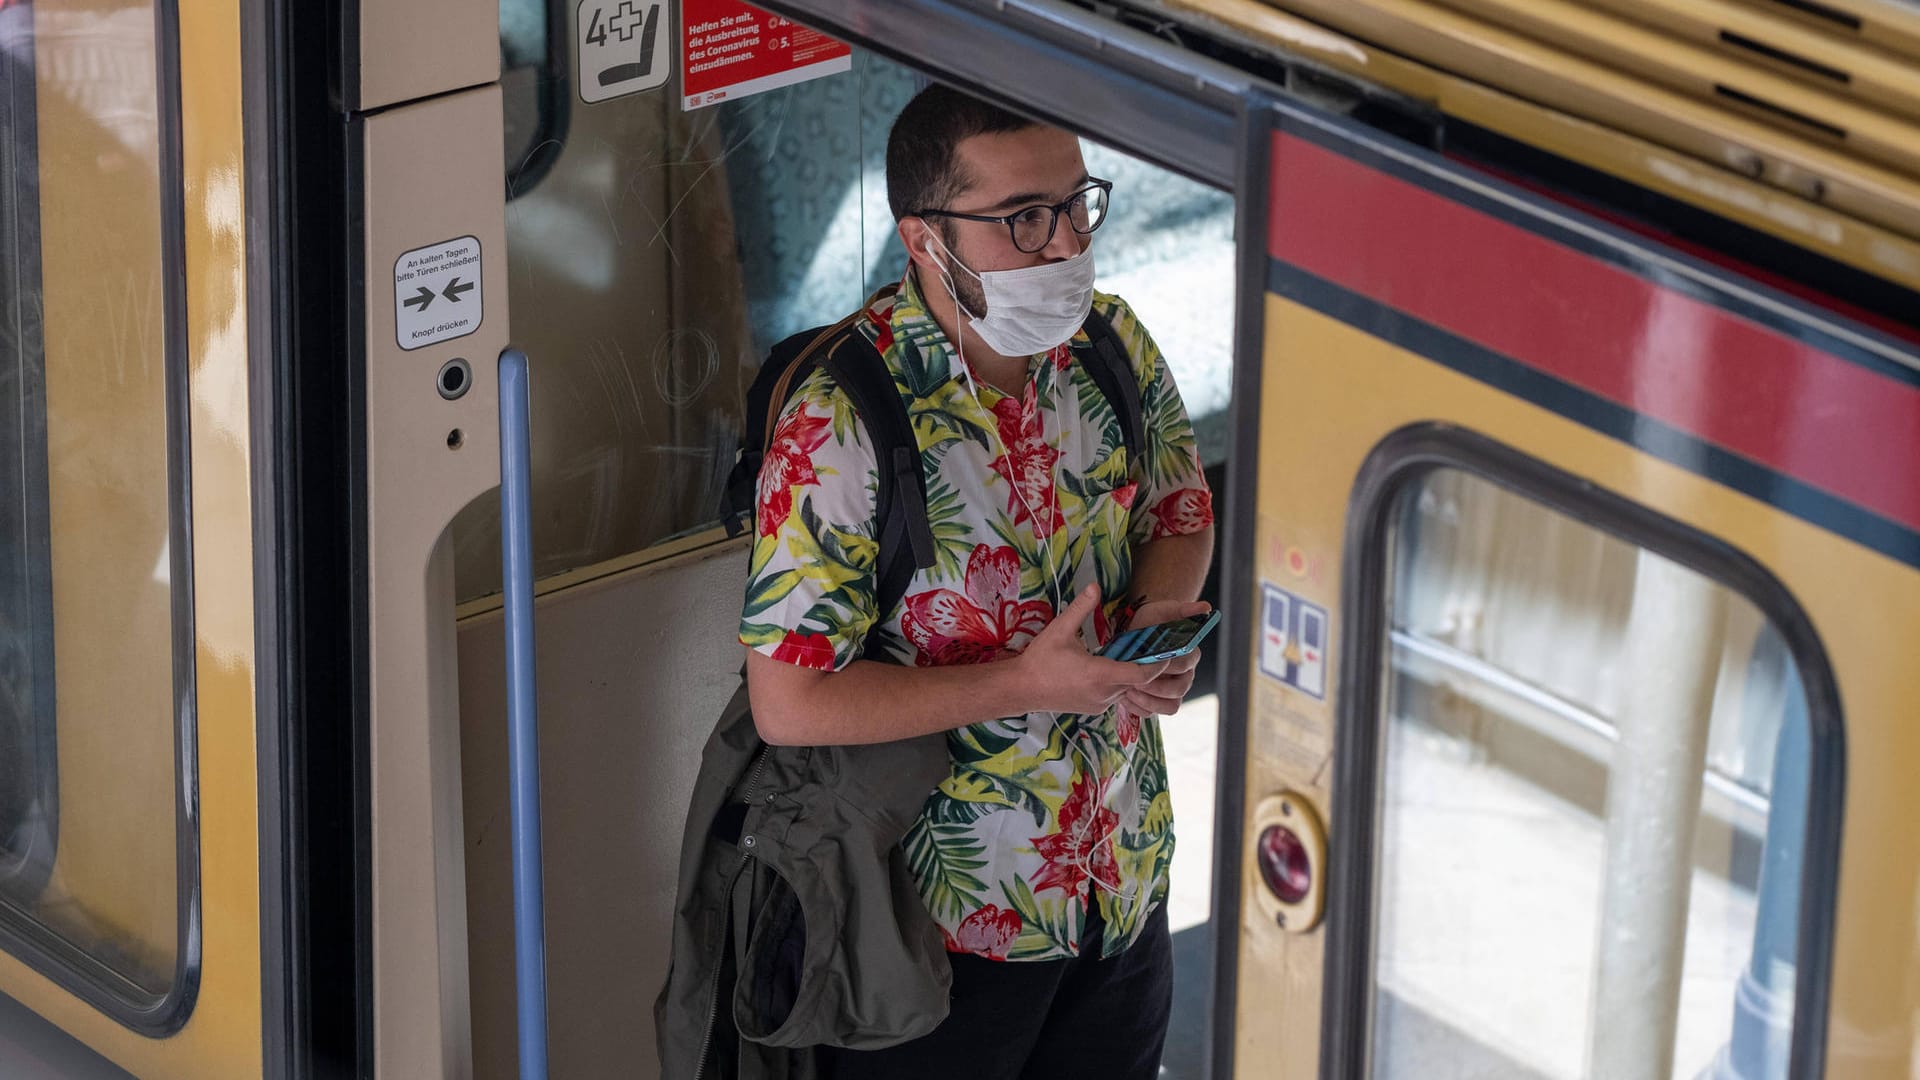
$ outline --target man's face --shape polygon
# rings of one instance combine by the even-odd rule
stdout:
[[[956,148],[957,163],[971,183],[944,209],[988,216],[1004,216],[1034,205],[1056,205],[1086,186],[1089,180],[1077,137],[1061,129],[1039,125],[1012,132],[978,135],[962,141]],[[959,260],[976,272],[1018,269],[1078,256],[1092,238],[1076,234],[1064,219],[1058,223],[1048,244],[1037,252],[1020,252],[1005,224],[936,217],[930,221]],[[974,313],[985,314],[986,304],[979,280],[958,269],[951,275],[960,304]]]

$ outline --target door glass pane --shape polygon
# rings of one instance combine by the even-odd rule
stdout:
[[[1779,634],[1748,600],[1696,573],[1460,470],[1439,470],[1410,491],[1396,516],[1388,704],[1384,725],[1372,1058],[1374,1076],[1407,1077],[1782,1077],[1793,1018],[1800,855],[1808,798],[1808,714],[1797,671]]]
[[[899,248],[886,207],[882,167],[887,124],[918,85],[911,71],[858,53],[852,71],[687,112],[672,85],[594,103],[571,99],[563,128],[546,120],[552,161],[539,175],[518,176],[506,213],[514,338],[531,357],[535,387],[532,421],[535,573],[544,576],[607,560],[716,523],[722,485],[733,463],[746,390],[772,342],[809,326],[837,320],[898,271]],[[498,590],[498,506],[483,498],[456,521],[457,587],[461,600]],[[517,2],[501,6],[504,60],[524,72],[546,8]],[[572,74],[550,70],[508,82],[503,104],[510,129],[532,132],[541,114],[540,89]],[[530,150],[508,147],[511,174]],[[564,4],[554,17],[575,18],[579,4]],[[549,48],[553,66],[570,58]]]
[[[717,523],[721,490],[734,460],[747,389],[772,343],[804,329],[838,321],[881,286],[900,279],[907,263],[886,198],[884,149],[894,117],[927,80],[915,70],[855,48],[850,71],[686,112],[673,84],[589,104],[573,91],[570,52],[551,43],[576,41],[581,4],[507,0],[500,6],[508,185],[507,227],[513,337],[532,358],[534,572],[546,576],[616,558]],[[1089,142],[1083,149],[1091,172],[1115,181],[1113,211],[1097,242],[1100,288],[1127,298],[1153,332],[1183,393],[1208,465],[1224,459],[1233,260],[1231,197]],[[473,503],[454,523],[458,596],[462,601],[499,590],[497,500]]]
[[[1232,362],[1232,316],[1235,282],[1234,207],[1232,195],[1159,168],[1153,164],[1097,144],[1084,143],[1084,155],[1090,174],[1114,181],[1114,201],[1109,218],[1097,235],[1098,289],[1125,298],[1160,346],[1192,421],[1203,464],[1211,468],[1225,461],[1229,439],[1227,410]]]
[[[161,150],[155,7],[121,0],[38,0],[0,5],[0,342],[0,650],[0,921],[11,933],[73,945],[117,997],[145,1006],[172,986],[181,938],[176,845],[177,766],[174,643],[177,620],[169,460],[165,281],[162,184],[169,181]]]

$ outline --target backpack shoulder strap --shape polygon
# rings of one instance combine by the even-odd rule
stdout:
[[[930,568],[934,563],[934,544],[927,510],[925,481],[918,445],[906,407],[881,354],[863,334],[847,333],[829,346],[819,360],[853,404],[873,442],[879,474],[876,511],[878,562],[876,570],[877,610],[882,618],[902,600],[916,568]],[[869,637],[869,659],[877,655],[877,637]]]
[[[771,446],[775,429],[789,397],[821,359],[822,349],[830,346],[836,339],[849,333],[859,337],[854,325],[861,312],[856,312],[837,323],[823,328],[785,365],[774,384],[760,444],[763,448]]]
[[[1145,444],[1143,408],[1138,379],[1124,345],[1108,320],[1096,310],[1091,309],[1083,325],[1093,346],[1092,353],[1085,365],[1088,373],[1120,419],[1130,467],[1140,461]]]
[[[719,502],[720,518],[730,536],[739,536],[751,528],[757,502],[759,473],[788,397],[816,365],[816,353],[837,334],[852,326],[859,312],[835,324],[802,331],[774,343],[744,396],[744,422],[734,464],[730,469]]]

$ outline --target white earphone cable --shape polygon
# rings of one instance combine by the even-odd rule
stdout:
[[[1098,800],[1075,826],[1074,840],[1075,864],[1088,881],[1117,900],[1131,902],[1138,896],[1138,883],[1125,891],[1106,885],[1092,869],[1092,856],[1120,830],[1117,813],[1114,825],[1089,844],[1086,833],[1105,806],[1105,795],[1130,768],[1125,762],[1117,774],[1102,781],[1100,769],[1075,737],[1061,729],[1059,714],[1047,714],[1055,732],[1060,733],[1070,751],[1078,756],[1096,790]],[[1066,531],[1066,523],[1054,506],[1048,506],[1047,534],[1040,534],[1041,519],[1017,478],[1024,474],[995,423],[989,423],[989,428],[1007,460],[1011,486],[1043,548],[1050,597],[1057,618],[1064,605],[1051,537]],[[975,407],[991,419],[994,415],[981,403],[978,384],[964,353],[964,330],[953,343]],[[1065,425],[1059,422],[1052,447],[1053,457],[1049,464],[1048,487],[1057,483],[1058,464],[1064,447]],[[950,274],[942,265],[942,280],[957,311],[965,312]],[[1048,404],[1059,417],[1059,379],[1050,382]],[[1045,410],[1036,395],[1036,422],[1044,433]]]

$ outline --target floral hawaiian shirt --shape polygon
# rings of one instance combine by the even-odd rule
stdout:
[[[1074,355],[1090,346],[1084,334],[1033,360],[1024,393],[1016,398],[979,382],[977,400],[955,352],[910,277],[897,294],[873,301],[860,325],[885,359],[904,398],[921,450],[937,564],[917,571],[896,611],[876,612],[875,458],[848,398],[817,370],[791,395],[763,461],[741,641],[777,660],[834,671],[860,658],[870,633],[898,663],[923,666],[991,662],[1018,653],[1084,585],[1097,580],[1105,600],[1091,630],[1103,646],[1129,581],[1133,547],[1159,537],[1199,532],[1212,523],[1211,503],[1187,414],[1158,349],[1122,299],[1096,292],[1094,303],[1124,342],[1139,378],[1146,433],[1143,462],[1128,462],[1120,420]],[[1006,960],[1046,960],[1077,956],[1088,902],[1096,902],[1106,927],[1102,955],[1115,955],[1132,943],[1164,897],[1174,845],[1167,767],[1157,720],[1116,708],[1098,716],[1035,712],[949,731],[952,768],[902,842],[920,891],[952,950]]]

